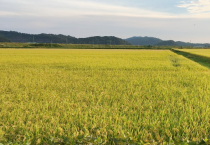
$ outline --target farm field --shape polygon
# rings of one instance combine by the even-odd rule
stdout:
[[[199,55],[202,56],[210,57],[210,49],[179,49],[179,51],[182,51],[187,52],[193,54]]]
[[[7,144],[51,144],[55,143],[62,144],[77,144],[81,143],[112,144],[135,143],[178,143],[192,141],[197,142],[203,139],[207,141],[210,134],[210,70],[188,59],[169,50],[87,50],[29,49],[0,49],[0,143]]]

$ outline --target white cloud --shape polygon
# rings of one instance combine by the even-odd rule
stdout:
[[[181,8],[185,8],[191,13],[195,15],[193,16],[202,17],[210,17],[210,0],[196,0],[192,1],[188,1],[188,2],[183,1],[181,2],[182,4],[176,6]]]
[[[14,12],[4,11],[0,11],[0,16],[9,16],[7,15],[13,16],[17,16],[18,14]]]
[[[139,17],[161,18],[168,18],[187,17],[189,16],[183,15],[177,15],[173,14],[154,11],[147,10],[142,8],[137,8],[121,6],[116,5],[106,4],[89,0],[30,0],[32,1],[24,0],[14,0],[12,4],[11,2],[10,4],[8,0],[2,0],[3,5],[0,5],[0,11],[1,15],[10,15],[15,13],[21,15],[47,17],[45,16],[60,17],[69,17],[83,15],[107,15],[118,16]],[[8,7],[3,7],[6,6]]]

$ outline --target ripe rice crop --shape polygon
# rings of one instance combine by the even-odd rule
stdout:
[[[199,55],[202,56],[210,57],[210,49],[179,49],[179,51],[182,51],[187,52],[193,54]]]
[[[1,49],[0,55],[0,143],[21,144],[51,144],[55,143],[74,144],[86,144],[90,143],[101,144],[146,143],[177,143],[191,141],[199,141],[204,138],[206,142],[209,134],[210,136],[210,76],[210,70],[198,64],[168,50],[63,50],[15,49]]]

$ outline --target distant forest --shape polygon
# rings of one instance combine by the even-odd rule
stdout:
[[[11,42],[11,40],[7,39],[7,38],[0,36],[0,42]]]
[[[85,38],[77,38],[70,36],[63,35],[61,34],[57,35],[53,34],[43,34],[45,33],[39,34],[31,34],[21,33],[13,31],[0,31],[0,42],[17,42],[28,43],[26,42],[35,43],[58,43],[77,44],[98,44],[117,45],[131,45],[130,43],[120,38],[119,38],[112,36],[105,36],[103,37],[97,36]]]

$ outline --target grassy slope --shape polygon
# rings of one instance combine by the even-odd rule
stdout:
[[[0,142],[10,142],[25,143],[29,142],[33,144],[59,142],[69,143],[82,142],[103,142],[108,144],[112,143],[129,142],[151,142],[155,141],[160,142],[174,142],[190,140],[197,141],[210,135],[210,104],[209,106],[210,83],[209,70],[189,60],[170,51],[104,50],[22,50],[0,50]]]

